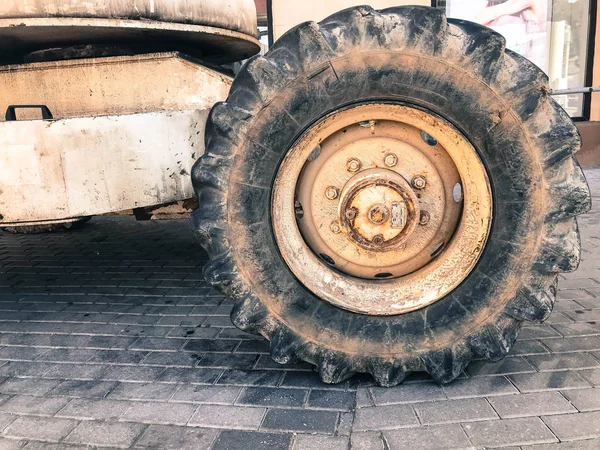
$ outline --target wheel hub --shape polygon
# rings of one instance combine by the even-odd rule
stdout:
[[[356,312],[389,315],[407,312],[423,307],[441,298],[460,283],[474,267],[485,244],[491,221],[491,192],[486,172],[474,148],[448,123],[428,113],[401,105],[370,104],[352,107],[332,114],[309,130],[284,158],[275,181],[272,203],[272,222],[276,240],[289,267],[306,287],[327,301]]]
[[[341,228],[348,239],[353,243],[367,250],[379,252],[392,250],[402,244],[405,239],[410,235],[416,226],[419,209],[418,200],[407,181],[400,175],[392,170],[375,168],[362,171],[351,178],[342,189],[337,213]]]

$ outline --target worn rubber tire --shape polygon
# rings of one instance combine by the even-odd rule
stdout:
[[[523,321],[541,322],[549,316],[555,299],[558,273],[576,270],[581,255],[576,217],[591,207],[590,193],[582,171],[572,154],[581,147],[580,135],[568,116],[549,96],[548,78],[529,61],[506,49],[502,36],[478,24],[447,18],[439,9],[411,6],[376,11],[364,5],[339,12],[318,23],[308,22],[297,26],[280,38],[266,55],[249,59],[235,80],[227,100],[214,106],[206,128],[206,152],[193,169],[193,180],[201,205],[191,218],[192,229],[211,257],[204,270],[207,280],[236,301],[231,318],[237,327],[270,339],[270,355],[280,364],[303,359],[316,366],[324,382],[337,383],[358,372],[371,373],[380,386],[398,385],[410,371],[427,371],[437,382],[446,383],[456,378],[473,358],[502,359],[514,342]],[[488,172],[492,187],[494,218],[488,242],[476,267],[454,291],[426,308],[397,316],[371,316],[348,312],[322,300],[298,282],[278,252],[270,221],[272,183],[282,158],[305,130],[330,112],[352,104],[378,100],[411,105],[443,117],[463,133],[475,147]]]

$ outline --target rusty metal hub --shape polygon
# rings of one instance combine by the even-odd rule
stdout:
[[[486,172],[475,150],[463,136],[444,120],[419,110],[399,105],[369,104],[357,106],[332,114],[306,132],[302,139],[292,148],[282,163],[275,182],[272,203],[273,228],[284,259],[301,282],[317,295],[343,308],[367,314],[393,315],[419,309],[441,298],[457,286],[473,268],[483,250],[491,221],[491,192]]]
[[[373,168],[361,171],[351,178],[342,189],[340,199],[337,206],[337,219],[345,236],[352,242],[366,250],[379,252],[393,250],[399,247],[414,230],[418,221],[419,213],[418,199],[404,178],[396,172],[386,169]],[[321,216],[317,216],[315,220],[321,220]]]

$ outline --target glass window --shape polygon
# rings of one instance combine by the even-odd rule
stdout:
[[[437,2],[437,7],[445,7],[447,16],[469,20],[485,25],[501,33],[506,39],[508,48],[528,58],[548,74],[552,89],[580,88],[585,86],[590,16],[590,0],[447,0]],[[554,97],[573,118],[583,116],[584,94],[569,94]]]
[[[586,83],[587,58],[589,33],[590,0],[554,0],[552,8],[552,22],[550,53],[550,64],[548,72],[552,89],[563,89],[585,87]],[[568,94],[554,97],[572,117],[583,117],[584,94]]]

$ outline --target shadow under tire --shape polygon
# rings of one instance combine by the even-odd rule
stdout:
[[[566,113],[552,100],[547,77],[538,67],[506,48],[504,38],[490,29],[469,22],[448,18],[438,9],[414,6],[397,7],[379,11],[363,6],[340,11],[319,23],[309,22],[298,25],[280,38],[266,55],[251,58],[236,77],[227,100],[213,106],[206,128],[206,152],[197,162],[191,174],[201,207],[190,218],[193,231],[211,258],[204,269],[206,280],[235,301],[231,321],[242,330],[262,335],[270,341],[271,357],[280,364],[303,360],[315,365],[324,383],[339,383],[355,373],[370,373],[381,386],[396,386],[411,372],[426,371],[440,384],[454,380],[473,358],[502,359],[512,346],[524,321],[543,322],[551,313],[556,295],[557,273],[576,270],[580,257],[580,240],[575,216],[590,210],[590,192],[581,169],[573,154],[582,147],[579,133]],[[307,288],[295,275],[281,253],[273,229],[273,188],[279,170],[290,150],[326,118],[352,107],[374,103],[407,106],[445,120],[473,146],[487,173],[493,202],[491,226],[477,263],[460,284],[432,304],[400,314],[365,314],[338,307]]]

